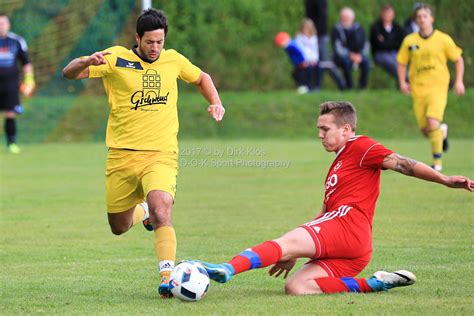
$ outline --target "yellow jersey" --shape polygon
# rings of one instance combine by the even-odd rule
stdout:
[[[423,96],[440,91],[447,92],[449,85],[450,76],[447,64],[448,59],[454,62],[458,60],[462,53],[462,49],[456,46],[452,38],[448,35],[438,30],[434,30],[432,34],[427,38],[421,37],[419,33],[413,33],[405,37],[403,41],[397,56],[398,63],[405,65],[409,65],[408,71],[411,91],[414,96]]]
[[[151,63],[142,60],[135,51],[121,46],[115,46],[104,50],[112,53],[105,56],[106,64],[95,66],[89,66],[89,78],[102,78],[103,84],[108,97],[110,112],[107,125],[106,138],[107,147],[140,150],[148,150],[177,153],[178,149],[177,137],[179,126],[177,108],[178,93],[177,78],[189,83],[199,80],[201,70],[190,62],[187,58],[175,51],[162,49],[159,58]]]

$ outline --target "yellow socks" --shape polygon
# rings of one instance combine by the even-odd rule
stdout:
[[[443,137],[444,137],[442,129],[438,127],[437,129],[428,132],[428,137],[431,143],[432,150],[433,156],[433,166],[437,166],[441,167],[442,165],[442,159],[441,161],[442,156],[443,148],[442,150],[443,144]]]
[[[144,219],[148,217],[148,206],[145,202],[140,204],[139,204],[135,207],[133,215],[133,221],[132,226],[136,225],[137,223],[141,223]]]
[[[175,232],[173,226],[163,226],[158,228],[154,231],[155,241],[155,250],[158,261],[159,266],[159,270],[161,277],[169,277],[170,274],[174,267],[176,255],[177,242]]]
[[[155,251],[158,262],[160,274],[162,278],[165,277],[169,278],[169,276],[174,267],[176,255],[177,242],[175,232],[173,226],[162,226],[154,230],[154,241]],[[144,219],[149,217],[148,204],[146,202],[139,204],[135,207],[133,215],[133,225],[142,222]]]

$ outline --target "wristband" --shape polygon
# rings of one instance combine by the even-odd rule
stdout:
[[[24,75],[24,79],[23,83],[28,86],[35,86],[35,82],[33,73],[29,73]]]

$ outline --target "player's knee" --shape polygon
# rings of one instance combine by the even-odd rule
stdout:
[[[298,286],[297,283],[290,279],[285,284],[284,288],[285,294],[290,295],[302,295],[301,290]]]
[[[109,221],[110,229],[114,235],[121,235],[127,231],[128,230],[129,230],[132,225],[132,223],[131,222],[127,222],[122,219],[120,221],[116,219],[111,219],[109,216]]]
[[[289,279],[285,284],[284,291],[285,289],[285,294],[290,295],[296,296],[299,295],[309,295],[320,294],[322,293],[316,285],[316,283],[314,280],[310,280],[304,281],[296,279]],[[314,282],[313,286],[309,286],[309,282]]]
[[[172,222],[171,217],[171,211],[168,209],[161,209],[155,208],[157,209],[150,209],[150,219],[154,227],[167,226],[171,226]]]
[[[7,113],[6,111],[4,115],[5,117],[6,118],[12,119],[16,118],[16,113],[13,111],[7,111]]]
[[[429,134],[429,132],[437,130],[440,126],[440,122],[436,120],[432,119],[428,119],[427,123],[427,127],[426,128],[428,132]]]
[[[166,226],[170,226],[171,224],[173,200],[172,196],[168,194],[150,194],[148,197],[148,201],[150,213],[150,218],[154,227]]]
[[[110,223],[110,227],[111,231],[114,235],[120,235],[126,232],[129,228],[124,225],[120,224]]]

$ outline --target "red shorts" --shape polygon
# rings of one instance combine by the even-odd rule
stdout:
[[[305,228],[312,237],[315,244],[316,252],[315,256],[309,263],[319,264],[331,277],[353,277],[357,275],[366,267],[370,260],[372,252],[372,229],[370,224],[363,213],[357,209],[349,206],[342,205],[333,211],[324,213],[316,218],[312,221],[302,225],[300,227]]]

